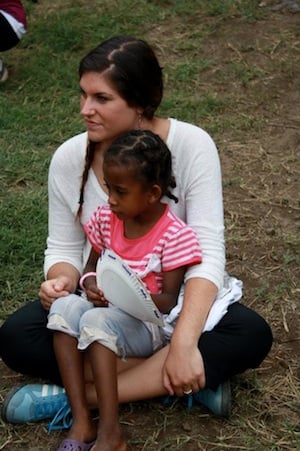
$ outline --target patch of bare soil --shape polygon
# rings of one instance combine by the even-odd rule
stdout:
[[[228,115],[228,128],[216,136],[223,167],[228,269],[244,281],[244,303],[261,313],[271,325],[274,336],[274,344],[270,353],[259,369],[249,371],[233,380],[233,415],[228,421],[209,415],[203,406],[195,406],[189,413],[182,403],[166,407],[159,401],[132,404],[121,407],[123,426],[132,450],[252,450],[264,449],[281,450],[300,449],[300,382],[299,257],[299,211],[300,95],[299,84],[300,14],[284,8],[271,9],[280,2],[264,2],[271,7],[264,18],[250,23],[233,18],[218,24],[207,37],[205,44],[199,51],[202,58],[212,56],[216,62],[214,72],[209,71],[201,73],[201,87],[209,86],[217,93],[227,94],[227,102],[223,114]],[[16,426],[2,424],[7,438],[6,443],[0,448],[9,451],[20,450],[55,450],[64,435],[61,431],[48,437],[44,425]],[[1,362],[2,398],[10,386],[27,379],[11,372]],[[165,48],[171,49],[172,30],[162,29],[156,31]],[[232,78],[232,66],[244,70],[239,77]],[[233,124],[245,122],[245,129],[236,131]],[[191,27],[202,26],[196,15]],[[175,56],[169,51],[170,60]]]

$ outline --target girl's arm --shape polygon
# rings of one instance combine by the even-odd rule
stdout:
[[[96,275],[90,275],[84,279],[83,286],[87,296],[88,300],[92,302],[95,306],[100,307],[106,307],[108,304],[104,297],[103,293],[97,286],[96,279]],[[83,272],[83,276],[89,273],[95,273],[96,269],[97,262],[99,257],[99,253],[92,248],[86,265]]]
[[[174,269],[175,270],[170,271],[163,272],[163,277],[162,292],[159,294],[151,294],[152,299],[158,308],[162,313],[169,313],[172,308],[176,305],[179,292],[184,276],[186,268],[185,266]]]
[[[90,252],[89,257],[87,261],[86,265],[83,271],[83,275],[84,274],[91,272],[95,272],[96,271],[96,267],[99,256],[99,253],[97,252],[92,248]]]

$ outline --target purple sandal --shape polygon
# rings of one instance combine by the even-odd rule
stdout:
[[[95,441],[88,443],[83,442],[73,439],[65,439],[60,445],[58,449],[58,451],[89,451],[95,443]]]

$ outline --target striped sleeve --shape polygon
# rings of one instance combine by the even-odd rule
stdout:
[[[109,246],[110,240],[110,222],[111,216],[110,212],[107,208],[102,206],[103,207],[98,207],[91,217],[84,225],[84,229],[88,239],[91,245],[96,252],[100,254],[104,248]]]
[[[193,229],[186,225],[175,232],[169,229],[165,235],[165,241],[162,254],[162,271],[169,271],[182,266],[189,266],[201,263],[202,261],[202,251],[197,237]],[[171,228],[175,226],[171,226]]]

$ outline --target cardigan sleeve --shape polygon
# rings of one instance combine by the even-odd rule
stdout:
[[[46,278],[50,267],[57,263],[63,262],[71,264],[81,273],[83,268],[83,256],[86,245],[86,237],[80,220],[76,217],[77,213],[79,193],[84,162],[84,156],[86,139],[79,135],[63,143],[53,155],[49,168],[48,183],[48,230],[47,247],[45,251],[44,268],[44,273]]]
[[[202,129],[193,125],[171,119],[171,126],[167,143],[172,153],[173,170],[177,185],[174,193],[179,199],[178,205],[168,200],[170,209],[196,231],[202,251],[202,263],[189,268],[186,273],[185,280],[194,277],[198,277],[207,279],[214,283],[219,290],[223,285],[225,266],[225,252],[221,168],[217,149],[211,137]]]

